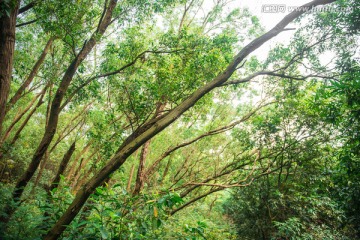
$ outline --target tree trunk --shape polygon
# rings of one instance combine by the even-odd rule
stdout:
[[[51,191],[58,186],[58,185],[60,181],[60,177],[64,172],[72,155],[75,150],[75,148],[76,142],[74,141],[73,143],[65,154],[61,162],[57,172],[49,188],[49,191]]]
[[[30,119],[37,109],[44,103],[43,98],[45,95],[47,87],[46,87],[37,104],[31,111],[26,118],[19,128],[16,132],[13,138],[10,142],[10,145],[13,146],[20,136],[21,133],[24,128],[27,124]]]
[[[15,143],[18,139],[19,138],[22,131],[27,124],[31,117],[34,113],[43,103],[43,99],[46,92],[46,90],[48,86],[45,86],[45,87],[41,94],[40,98],[37,103],[35,107],[32,109],[23,122],[16,132],[9,145],[12,146],[14,146]],[[8,148],[4,153],[0,152],[0,161],[3,157],[5,153],[6,154],[8,150]],[[5,137],[4,142],[6,139]],[[0,144],[1,146],[1,142]]]
[[[148,153],[151,140],[150,142],[150,140],[146,142],[142,148],[142,150],[140,156],[138,169],[136,181],[135,186],[133,193],[133,195],[138,195],[142,189],[144,185],[145,175],[145,166],[146,160]]]
[[[72,188],[72,193],[75,194],[77,193],[79,189],[90,177],[93,171],[95,170],[94,167],[91,166],[87,171],[83,173],[81,179],[77,179],[75,184]],[[96,165],[101,160],[101,156],[99,153],[99,155],[93,164]],[[110,178],[109,179],[110,181]]]
[[[97,187],[102,185],[107,178],[121,166],[131,154],[153,137],[159,133],[172,123],[206,94],[215,88],[220,86],[227,81],[236,70],[238,65],[251,53],[272,38],[282,32],[287,25],[307,10],[315,6],[333,2],[336,0],[316,0],[302,6],[301,10],[290,13],[272,29],[268,32],[252,41],[239,52],[225,70],[212,80],[197,90],[185,100],[172,110],[166,114],[152,120],[146,123],[127,138],[118,150],[114,157],[100,170],[98,174],[94,176],[81,188],[68,208],[44,238],[46,240],[57,239],[76,216],[89,197]]]
[[[38,184],[39,183],[41,178],[47,162],[49,158],[49,151],[46,151],[44,156],[40,164],[40,167],[37,175],[35,179],[34,183],[32,187],[31,193],[33,194],[35,193],[35,189]]]
[[[129,193],[131,189],[131,184],[135,168],[135,165],[133,164],[130,172],[128,181],[126,191]]]
[[[43,171],[45,168],[47,162],[49,158],[49,154],[50,154],[48,150],[47,150],[40,164],[40,168],[38,172],[37,176],[34,182],[33,188],[31,192],[34,193],[35,191],[35,189],[40,180],[42,176]],[[53,84],[50,84],[49,94],[48,105],[47,103],[46,114],[45,129],[46,131],[46,127],[48,124],[49,117],[50,111],[51,100],[52,94],[52,90]]]
[[[14,9],[12,9],[8,17],[3,8],[0,14],[3,14],[0,19],[0,136],[2,133],[2,128],[6,112],[6,107],[9,94],[12,74],[15,40],[16,18],[18,13],[19,1],[16,1],[16,5]]]
[[[161,179],[161,186],[164,182],[164,180],[167,175],[169,169],[171,164],[172,158],[171,156],[170,156],[167,163]]]
[[[25,109],[21,110],[21,111],[15,118],[9,126],[3,135],[0,141],[0,147],[6,141],[14,127],[21,119],[30,109],[34,104],[37,99],[43,94],[43,93],[44,92],[37,94],[28,105]]]
[[[74,188],[76,185],[78,181],[81,176],[82,172],[81,171],[88,163],[97,152],[98,154],[98,150],[95,150],[92,154],[85,159],[82,159],[78,167],[75,172],[73,179],[72,177],[72,182],[70,186],[72,188]]]
[[[67,181],[69,181],[74,175],[76,168],[77,163],[80,162],[81,165],[81,161],[78,160],[85,154],[86,154],[90,147],[92,143],[92,141],[89,141],[86,146],[82,149],[82,151],[78,153],[70,166],[70,168],[66,176]]]
[[[47,54],[54,40],[54,39],[52,36],[48,41],[42,53],[37,61],[34,66],[32,70],[27,78],[14,95],[9,101],[7,106],[6,111],[9,111],[14,104],[20,99],[23,93],[33,80],[38,72],[38,71],[40,67],[44,61]]]

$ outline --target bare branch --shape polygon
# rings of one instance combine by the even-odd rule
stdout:
[[[36,1],[33,1],[23,7],[20,8],[18,12],[18,15],[23,13],[33,8],[38,2],[38,0],[34,0]]]
[[[16,25],[16,27],[20,27],[28,25],[33,23],[37,21],[38,19],[37,17],[36,19],[26,22],[19,24]]]

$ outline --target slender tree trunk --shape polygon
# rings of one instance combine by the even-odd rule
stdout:
[[[39,182],[41,178],[47,162],[49,158],[49,154],[50,154],[48,150],[46,150],[45,154],[40,163],[40,168],[37,175],[31,192],[34,193],[35,191],[35,189]],[[52,90],[53,84],[50,84],[49,94],[49,98],[46,110],[46,116],[45,131],[48,124],[50,112],[51,99],[52,95]]]
[[[69,122],[63,129],[59,135],[57,140],[56,140],[54,145],[51,147],[50,152],[52,152],[61,141],[66,137],[73,131],[74,131],[76,127],[80,125],[84,120],[84,117],[78,121],[78,123],[74,125],[73,124],[78,118],[82,117],[82,115],[86,112],[88,108],[93,102],[91,102],[83,107],[83,108],[76,116],[72,118]]]
[[[142,189],[144,185],[145,175],[145,166],[146,160],[148,153],[151,140],[150,140],[146,142],[142,148],[140,155],[139,164],[138,168],[136,181],[135,186],[133,193],[133,195],[138,195]]]
[[[73,178],[76,168],[76,166],[81,158],[89,149],[92,143],[91,140],[82,150],[81,152],[77,154],[71,165],[67,174],[66,173],[66,178],[68,182],[71,178]],[[80,163],[81,165],[81,160]]]
[[[61,134],[60,134],[58,138],[55,142],[53,146],[51,147],[49,151],[50,153],[54,151],[58,145],[58,144],[62,142],[63,138],[64,139],[72,133],[78,126],[79,128],[79,132],[84,124],[84,119],[82,119],[74,125],[71,129],[69,129],[67,128],[71,126],[71,123],[64,129],[63,130]],[[73,121],[72,123],[74,123]]]
[[[20,136],[20,134],[34,113],[43,103],[43,98],[46,92],[47,86],[46,86],[43,91],[37,104],[30,112],[25,119],[19,128],[16,132],[9,145],[11,146],[15,146],[14,145]],[[0,159],[2,159],[4,155],[4,154],[0,152]],[[6,140],[5,138],[4,140]],[[6,154],[6,151],[5,152]]]
[[[78,181],[81,175],[81,170],[84,169],[84,168],[96,153],[98,153],[98,150],[94,151],[89,157],[88,156],[85,160],[83,159],[78,167],[75,172],[74,177],[72,180],[71,187],[72,188],[74,188]]]
[[[135,169],[135,164],[133,164],[130,172],[128,181],[126,190],[127,190],[128,193],[130,193],[131,189],[131,185],[133,176]],[[138,149],[135,153],[134,159],[136,160],[137,159],[139,150]]]
[[[46,116],[45,131],[46,129],[46,128],[49,122],[51,104],[51,100],[53,95],[53,88],[54,84],[52,83],[50,83],[49,93],[47,106],[46,109]]]
[[[16,1],[16,5],[14,9],[12,9],[9,16],[5,13],[4,9],[1,9],[3,15],[1,16],[0,21],[0,137],[2,134],[2,128],[5,117],[6,111],[6,107],[8,99],[10,88],[12,73],[15,42],[16,17],[18,13],[19,1]]]
[[[30,109],[34,104],[35,102],[43,93],[40,93],[36,95],[28,105],[28,106],[19,113],[12,122],[3,135],[1,140],[0,141],[0,147],[6,140],[9,136],[11,132],[14,127],[21,119]]]
[[[57,239],[80,211],[85,202],[97,187],[102,185],[107,178],[120,167],[121,167],[128,157],[149,140],[163,130],[172,123],[195,104],[200,99],[206,94],[225,83],[236,70],[238,66],[247,56],[269,40],[283,31],[286,26],[296,18],[301,15],[307,10],[318,5],[334,2],[336,0],[315,0],[302,6],[301,10],[290,13],[272,29],[268,32],[252,41],[239,52],[225,70],[212,80],[195,91],[189,97],[168,113],[157,118],[153,119],[139,128],[125,140],[113,158],[100,170],[98,174],[94,176],[81,188],[68,208],[51,229],[44,238],[46,240]]]
[[[76,182],[74,182],[74,186],[72,188],[72,193],[76,194],[81,186],[89,179],[94,169],[93,167],[90,167],[82,176],[81,178],[76,180]],[[99,154],[94,164],[97,164],[101,159],[101,155]],[[79,176],[80,178],[80,173]],[[110,177],[109,180],[110,182]]]
[[[165,169],[163,173],[161,181],[161,186],[164,182],[164,180],[167,175],[169,169],[171,164],[172,158],[172,157],[171,155],[168,159],[168,161],[166,165]]]
[[[82,170],[85,168],[86,170],[86,166],[87,164],[90,160],[90,158],[86,158],[88,159],[82,161],[81,163],[78,167],[75,174],[74,179],[73,177],[72,182],[70,186],[73,190],[72,192],[75,193],[76,191],[75,189],[78,184],[79,184],[79,180],[82,174]]]
[[[61,162],[57,172],[49,188],[49,191],[51,191],[58,186],[58,185],[60,181],[60,177],[64,172],[72,155],[75,150],[75,148],[76,142],[74,141],[73,143],[65,154]]]
[[[6,111],[9,111],[13,105],[17,104],[16,103],[21,97],[23,93],[26,89],[31,83],[35,77],[38,72],[40,67],[44,61],[47,54],[54,40],[54,39],[52,36],[48,41],[42,53],[39,58],[35,64],[28,77],[27,78],[14,95],[9,101],[8,104]]]
[[[23,122],[19,128],[16,132],[13,138],[10,142],[10,145],[13,146],[16,142],[20,136],[21,133],[24,128],[27,124],[30,119],[37,109],[44,103],[43,98],[45,94],[46,90],[46,88],[43,94],[40,98],[36,106],[37,107],[34,107]]]
[[[76,182],[74,186],[72,187],[71,191],[74,195],[75,194],[80,190],[78,189],[89,179],[88,176],[90,175],[91,171],[91,169],[89,169],[84,175],[83,177],[82,175],[82,178],[76,180]]]
[[[35,189],[38,184],[39,183],[41,178],[47,162],[48,162],[49,156],[49,151],[46,151],[44,156],[42,160],[41,161],[38,173],[35,179],[31,192],[33,194],[35,193]]]
[[[131,184],[135,168],[135,165],[133,164],[130,172],[128,181],[126,191],[127,189],[128,194],[131,190]]]

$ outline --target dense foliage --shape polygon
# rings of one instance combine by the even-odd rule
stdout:
[[[0,239],[356,239],[360,237],[360,125],[359,2],[355,0],[315,0],[301,10],[291,12],[274,28],[268,31],[261,26],[261,21],[247,9],[234,8],[233,1],[172,1],[61,0],[29,1],[8,0],[0,3],[1,32],[0,101]],[[260,55],[256,50],[273,38],[276,44]],[[291,32],[291,38],[279,42],[275,36]],[[304,11],[321,4],[328,4],[326,10]],[[296,29],[286,27],[295,20]]]

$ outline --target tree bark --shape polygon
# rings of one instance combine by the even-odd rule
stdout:
[[[120,147],[114,157],[100,170],[98,174],[94,176],[81,188],[68,208],[44,238],[46,240],[57,239],[76,216],[93,191],[99,186],[115,171],[125,162],[130,155],[145,143],[172,123],[207,93],[226,82],[236,70],[238,65],[251,53],[272,38],[282,32],[287,25],[307,10],[315,6],[333,2],[336,0],[316,0],[302,6],[302,8],[289,14],[272,29],[268,32],[252,41],[239,52],[225,70],[210,82],[201,87],[175,108],[166,114],[152,120],[145,124],[128,137]]]
[[[81,186],[88,180],[95,169],[93,166],[90,166],[90,168],[82,174],[81,178],[77,179],[75,184],[72,188],[72,193],[75,194],[76,194]],[[97,158],[93,164],[95,165],[99,162],[101,161],[101,155],[99,154]],[[110,177],[109,180],[110,182]]]
[[[15,8],[11,10],[9,17],[2,8],[2,12],[3,14],[0,19],[0,136],[2,133],[2,128],[5,117],[6,111],[6,107],[9,94],[12,74],[15,40],[16,18],[18,13],[19,5],[19,1],[17,1]]]
[[[55,150],[58,145],[59,144],[75,130],[79,127],[78,131],[80,131],[82,127],[84,124],[84,119],[79,120],[74,126],[71,127],[72,123],[74,123],[74,121],[71,121],[62,131],[58,138],[55,142],[53,146],[50,148],[49,152],[51,153]]]
[[[163,185],[165,178],[166,177],[170,167],[172,161],[172,157],[171,156],[168,158],[168,162],[167,163],[161,179],[161,185]]]
[[[40,163],[40,168],[34,182],[31,193],[33,194],[35,193],[35,189],[39,182],[41,178],[47,162],[49,158],[49,151],[47,150],[44,155]],[[49,98],[46,110],[46,114],[45,129],[48,124],[49,115],[50,111],[51,98],[52,94],[52,88],[53,84],[49,82],[48,86],[50,86],[49,93]]]

